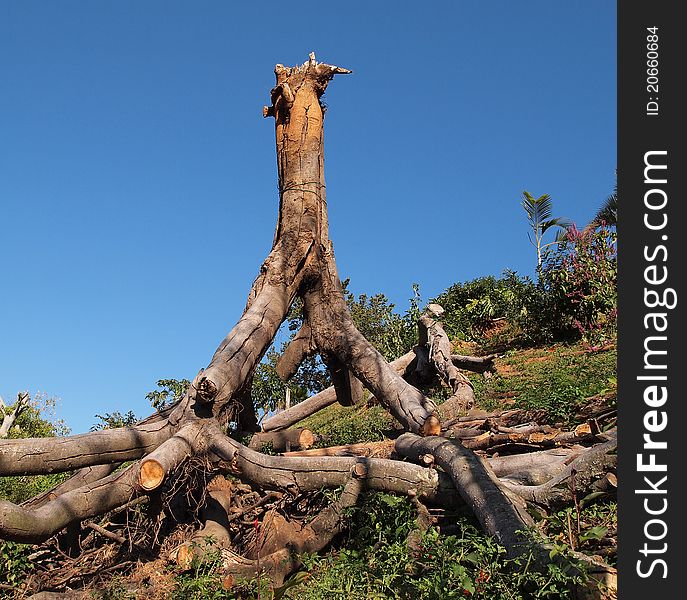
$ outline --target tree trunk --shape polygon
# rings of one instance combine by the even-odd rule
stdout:
[[[324,164],[322,95],[333,76],[351,71],[316,61],[312,53],[308,61],[297,67],[275,66],[276,84],[263,115],[274,117],[279,191],[279,211],[272,248],[250,290],[242,316],[219,345],[206,368],[200,370],[182,399],[174,406],[153,415],[134,426],[61,438],[0,440],[0,476],[76,471],[70,479],[20,506],[0,500],[0,538],[38,544],[66,528],[150,496],[161,511],[161,499],[188,482],[219,474],[236,476],[257,490],[294,495],[343,486],[343,494],[305,525],[283,517],[282,534],[264,557],[258,544],[252,556],[240,556],[232,549],[229,531],[232,488],[225,479],[216,476],[200,501],[191,494],[184,500],[199,510],[202,527],[177,550],[175,559],[183,565],[208,549],[203,542],[210,537],[221,550],[227,571],[253,575],[265,568],[278,583],[299,563],[298,553],[320,551],[345,525],[345,515],[364,489],[385,491],[449,507],[468,504],[486,530],[514,556],[529,546],[521,531],[530,524],[521,496],[548,507],[564,499],[560,485],[575,476],[579,491],[592,487],[613,467],[612,442],[579,453],[569,465],[547,456],[537,463],[544,471],[539,479],[511,478],[507,485],[495,475],[488,463],[466,447],[493,448],[496,442],[535,444],[537,437],[540,446],[559,444],[563,432],[547,439],[546,432],[488,432],[465,444],[438,437],[442,429],[441,412],[452,419],[456,435],[474,435],[467,427],[487,425],[489,417],[457,416],[475,401],[472,387],[459,368],[482,372],[492,369],[494,357],[451,356],[450,342],[439,321],[441,309],[434,306],[420,319],[418,348],[389,364],[357,329],[347,308],[329,237]],[[395,451],[426,466],[376,457],[370,447],[366,456],[337,456],[325,451],[277,456],[257,452],[226,435],[228,430],[250,432],[259,429],[250,393],[253,374],[297,298],[303,302],[304,324],[278,364],[278,374],[286,380],[294,374],[305,357],[317,352],[330,370],[333,386],[300,404],[267,419],[251,444],[255,448],[270,442],[275,450],[312,445],[312,431],[286,428],[335,401],[351,406],[360,400],[364,385],[407,431],[395,443]],[[437,373],[452,390],[452,400],[441,410],[412,384]],[[19,399],[12,414],[4,411],[0,433],[8,431],[20,408]],[[565,442],[590,441],[597,431],[574,432]],[[125,538],[92,523],[86,525],[119,543]],[[427,526],[427,515],[419,505],[420,529]],[[512,425],[503,413],[498,419],[501,426]]]

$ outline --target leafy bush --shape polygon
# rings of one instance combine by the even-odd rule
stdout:
[[[190,381],[186,379],[179,380],[173,379],[162,379],[157,382],[158,389],[150,392],[145,396],[150,402],[153,408],[160,411],[174,404],[183,398],[190,385]]]
[[[557,316],[562,325],[575,332],[585,341],[592,345],[600,345],[616,333],[617,296],[617,233],[603,225],[596,228],[589,227],[581,231],[573,226],[568,231],[567,238],[555,251],[547,252],[541,274],[542,283],[557,311]]]
[[[542,302],[541,292],[529,278],[518,276],[514,271],[506,271],[501,279],[491,276],[478,278],[467,282],[454,284],[433,300],[442,306],[447,311],[443,319],[444,328],[450,337],[469,341],[484,342],[486,333],[492,326],[495,319],[505,319],[511,327],[527,328],[529,312]],[[511,329],[511,335],[517,335],[517,331]]]
[[[20,414],[15,423],[8,433],[10,439],[22,438],[47,437],[66,435],[70,432],[63,420],[57,418],[55,414],[57,399],[38,392],[32,398],[29,406]],[[48,475],[0,477],[0,498],[18,504],[62,482],[69,475],[64,473],[46,474]]]
[[[380,293],[370,296],[363,294],[359,295],[357,300],[354,294],[345,289],[345,298],[353,320],[356,326],[366,338],[384,357],[387,361],[391,361],[409,351],[416,343],[417,319],[420,313],[419,307],[420,301],[419,286],[415,283],[412,287],[413,293],[409,308],[403,316],[394,311],[395,307],[384,294]],[[348,279],[343,283],[347,287]]]
[[[57,485],[65,480],[69,477],[69,473],[53,473],[55,474],[24,476],[0,477],[0,499],[6,500],[15,504],[20,504],[42,492],[51,488]]]
[[[67,435],[71,432],[63,420],[56,417],[57,398],[52,397],[40,392],[33,395],[28,406],[20,414],[7,434],[9,439],[37,437],[46,437]]]
[[[36,394],[27,408],[22,412],[9,432],[9,438],[47,437],[68,434],[69,430],[62,420],[55,418],[56,399],[43,394]],[[48,489],[64,481],[69,476],[66,472],[46,475],[28,476],[0,477],[0,499],[19,504]],[[19,586],[29,574],[32,568],[29,556],[33,550],[29,545],[0,540],[0,581],[13,586]],[[0,597],[14,597],[12,592],[0,590]]]
[[[103,415],[98,414],[94,415],[101,421],[91,426],[90,431],[98,431],[106,429],[113,429],[123,427],[128,427],[136,424],[139,420],[137,416],[130,410],[123,414],[119,411],[115,411],[111,413],[106,413]]]
[[[589,227],[581,231],[572,225],[567,231],[567,236],[545,252],[537,283],[508,270],[500,279],[490,276],[455,284],[434,299],[446,310],[444,325],[447,332],[452,338],[484,343],[495,319],[503,318],[507,323],[506,333],[511,343],[518,342],[527,345],[582,339],[592,346],[599,346],[616,334],[617,292],[617,252],[615,231],[603,226]]]

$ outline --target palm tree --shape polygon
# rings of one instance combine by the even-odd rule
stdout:
[[[542,258],[542,250],[547,247],[560,242],[561,239],[559,235],[555,241],[545,244],[543,242],[543,236],[551,227],[558,227],[566,231],[572,224],[567,218],[552,218],[552,202],[550,196],[546,194],[536,198],[527,191],[523,191],[523,198],[522,205],[526,212],[531,227],[534,233],[534,241],[528,231],[528,237],[531,243],[535,246],[537,253],[537,270],[541,270]]]

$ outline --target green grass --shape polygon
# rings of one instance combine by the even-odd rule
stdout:
[[[614,348],[599,352],[589,353],[580,345],[556,346],[550,348],[510,352],[504,357],[497,360],[497,374],[490,379],[472,377],[479,405],[486,410],[509,408],[519,408],[531,410],[545,409],[551,422],[562,422],[567,425],[573,424],[575,414],[587,399],[599,395],[607,395],[609,405],[615,401],[615,386],[617,353]]]
[[[63,482],[69,477],[70,473],[54,473],[56,474],[26,476],[0,477],[0,499],[7,500],[15,504],[19,504]]]
[[[297,427],[305,427],[320,435],[321,439],[317,447],[344,445],[362,442],[383,440],[385,436],[393,426],[394,421],[385,409],[378,406],[368,407],[365,402],[353,407],[347,407],[337,404],[332,405],[298,423]]]

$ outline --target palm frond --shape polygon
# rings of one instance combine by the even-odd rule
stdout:
[[[596,227],[604,223],[610,226],[617,226],[617,211],[618,203],[617,184],[616,184],[612,193],[607,198],[596,214],[592,222]]]
[[[569,219],[561,217],[553,218],[541,223],[540,227],[542,235],[549,229],[552,227],[559,227],[567,233],[568,228],[572,226],[573,223]]]
[[[552,202],[549,194],[545,194],[537,198],[536,198],[526,190],[523,193],[523,198],[522,205],[526,212],[529,221],[533,224],[538,224],[551,218],[552,212]]]

